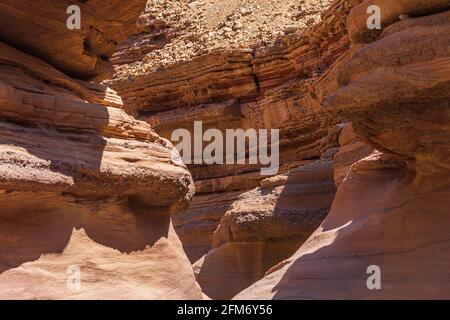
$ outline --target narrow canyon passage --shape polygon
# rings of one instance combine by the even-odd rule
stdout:
[[[114,57],[118,73],[110,83],[121,95],[133,114],[151,124],[160,135],[169,139],[176,128],[185,128],[193,134],[193,122],[201,120],[205,128],[215,128],[224,131],[228,128],[280,128],[280,171],[272,177],[260,177],[258,165],[187,165],[195,181],[196,195],[188,210],[174,216],[175,228],[193,265],[197,280],[205,294],[214,299],[230,299],[270,271],[269,275],[239,297],[254,298],[360,298],[399,297],[405,285],[414,287],[414,282],[386,288],[386,294],[369,291],[366,286],[367,268],[374,264],[386,270],[388,277],[401,278],[412,272],[417,273],[417,283],[430,276],[420,274],[420,252],[405,257],[408,267],[402,270],[399,261],[402,252],[422,245],[408,239],[418,236],[429,237],[427,229],[414,220],[415,210],[409,205],[403,209],[403,202],[417,194],[413,180],[427,186],[429,180],[436,182],[437,207],[431,211],[438,217],[441,213],[440,202],[446,198],[446,181],[438,182],[427,173],[423,176],[416,166],[425,161],[429,167],[426,144],[435,141],[430,135],[437,135],[444,147],[446,130],[439,134],[429,121],[439,115],[443,123],[448,123],[448,92],[445,72],[429,77],[437,82],[435,87],[427,87],[420,93],[400,78],[400,87],[391,79],[392,101],[384,84],[390,78],[390,69],[382,80],[377,64],[414,78],[417,87],[429,80],[411,76],[406,72],[432,72],[434,61],[444,70],[448,70],[445,61],[439,59],[447,54],[448,2],[405,2],[396,7],[383,0],[378,3],[385,12],[383,25],[393,24],[379,34],[369,35],[365,28],[367,1],[309,2],[302,7],[302,16],[294,15],[296,5],[281,1],[279,8],[288,8],[282,17],[292,19],[280,33],[272,29],[274,41],[254,45],[250,29],[258,26],[257,7],[240,2],[240,7],[229,13],[212,17],[215,6],[213,1],[204,4],[192,4],[189,8],[165,7],[162,14],[149,3],[142,22],[149,29],[124,43]],[[380,229],[362,226],[349,234],[350,240],[343,240],[338,236],[328,244],[320,237],[349,224],[370,219],[379,219]],[[321,246],[328,246],[331,257],[335,254],[363,256],[347,267],[321,262]],[[185,11],[200,13],[192,25],[179,33],[175,17],[186,18]],[[318,264],[304,265],[302,258],[310,242],[316,243]],[[391,206],[400,206],[395,218],[389,219],[377,215]],[[392,196],[381,197],[399,177],[404,177]],[[384,258],[364,259],[373,250]],[[391,253],[390,242],[399,244],[398,254]],[[302,281],[306,279],[323,279],[323,285]],[[360,234],[369,234],[374,240],[359,241]],[[400,225],[411,226],[402,234],[395,231]],[[404,145],[404,137],[409,135],[415,131],[413,140]],[[400,220],[405,211],[411,215],[411,221]],[[349,277],[349,284],[341,288],[342,277]],[[423,147],[423,157],[416,150],[415,142]],[[379,169],[365,172],[364,163]],[[315,12],[321,12],[320,21],[314,24]],[[231,41],[239,45],[230,49],[225,45]],[[440,289],[433,288],[428,293],[440,295]],[[440,286],[431,280],[431,284],[421,283],[426,287]],[[424,132],[417,129],[416,120],[423,125]],[[438,269],[445,273],[445,265],[435,265]],[[423,47],[431,49],[427,54],[420,53]],[[335,185],[340,188],[334,203]],[[418,209],[426,198],[419,197]],[[330,215],[318,228],[332,207]],[[352,243],[363,241],[359,248]],[[314,230],[315,234],[302,246]],[[414,61],[423,63],[415,68]]]
[[[250,46],[254,34],[248,30],[261,26],[259,9],[275,15],[269,4],[260,6],[251,1],[243,1],[229,15],[215,16],[218,25],[203,24],[201,16],[183,31],[176,31],[182,19],[194,16],[183,12],[203,12],[209,22],[210,12],[220,4],[214,1],[204,5],[193,3],[189,6],[180,3],[159,7],[157,2],[150,2],[140,21],[143,32],[127,40],[113,57],[117,72],[114,80],[105,82],[120,93],[128,112],[138,118],[148,122],[159,135],[170,140],[174,131],[182,127],[195,137],[194,122],[202,121],[203,133],[210,129],[226,132],[231,129],[249,130],[271,128],[280,130],[280,169],[271,176],[261,175],[261,164],[250,164],[248,149],[245,164],[189,164],[188,168],[194,178],[196,194],[188,210],[173,216],[174,226],[193,266],[197,281],[206,295],[213,299],[229,299],[262,277],[272,267],[291,256],[320,224],[329,211],[335,192],[333,176],[333,155],[339,148],[338,140],[342,124],[333,114],[326,112],[312,101],[302,103],[310,96],[309,85],[349,46],[345,31],[345,16],[356,2],[333,4],[341,10],[336,16],[331,8],[323,13],[325,23],[306,29],[306,22],[318,18],[317,13],[329,6],[327,1],[312,2],[305,7],[303,17],[296,17],[298,5],[290,1],[280,1],[286,9],[282,27],[290,34],[275,34],[277,29],[268,30],[266,36],[278,39],[267,45]],[[226,47],[227,39],[221,29],[247,19],[247,11],[251,17],[245,31],[237,29],[234,36],[241,46],[231,49]],[[193,40],[190,51],[185,44],[187,34],[193,37],[198,34],[205,38],[201,41]],[[204,49],[204,42],[214,42],[217,46]],[[166,55],[172,55],[171,62],[166,67]],[[139,57],[135,48],[140,48]]]
[[[450,169],[450,0],[324,0],[222,1],[216,0],[46,1],[0,1],[0,299],[217,299],[450,299],[449,219]],[[68,28],[69,6],[79,8],[80,27]],[[373,6],[380,10],[379,27],[368,28]],[[370,269],[382,274],[373,284]]]

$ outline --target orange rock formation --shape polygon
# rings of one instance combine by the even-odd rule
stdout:
[[[126,1],[18,1],[0,3],[0,248],[0,298],[49,299],[203,299],[343,299],[450,299],[448,234],[450,147],[449,117],[450,91],[450,0],[375,0],[295,1],[291,0],[231,1],[225,8],[221,0],[193,1],[138,0]],[[202,121],[204,129],[280,129],[280,171],[272,176],[261,176],[259,164],[182,164],[170,140],[173,130],[184,127],[192,133],[194,121]],[[82,30],[68,30],[66,8],[75,2],[82,9]],[[381,31],[367,28],[368,5],[377,5],[381,10]],[[371,265],[381,269],[381,288],[373,290],[366,285]],[[74,290],[68,283],[72,270],[80,271],[81,285]]]

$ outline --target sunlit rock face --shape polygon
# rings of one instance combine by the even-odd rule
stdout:
[[[140,18],[142,31],[120,45],[120,49],[113,57],[118,74],[109,84],[122,95],[128,112],[149,123],[162,137],[170,139],[174,129],[185,128],[193,135],[193,121],[202,121],[203,129],[254,129],[271,128],[280,130],[280,169],[275,176],[285,176],[305,165],[331,155],[337,150],[337,141],[328,141],[329,133],[340,120],[332,114],[324,111],[316,101],[308,98],[313,95],[311,83],[339,57],[351,45],[345,30],[345,16],[359,1],[341,1],[319,8],[319,1],[310,1],[302,10],[293,8],[292,13],[299,16],[298,22],[306,22],[310,17],[307,7],[324,16],[317,25],[296,30],[263,43],[244,43],[240,46],[224,46],[198,52],[188,57],[182,54],[188,47],[177,47],[179,38],[185,34],[192,35],[194,48],[198,33],[187,28],[179,30],[173,17],[183,13],[168,9],[159,11],[158,7],[150,6]],[[276,241],[272,244],[263,243],[253,256],[248,256],[247,267],[237,270],[238,259],[232,249],[221,254],[227,262],[215,274],[216,262],[206,269],[200,266],[211,265],[196,261],[213,260],[220,245],[214,243],[214,238],[224,230],[229,212],[245,199],[247,194],[257,193],[256,199],[267,204],[267,211],[273,210],[286,178],[273,190],[262,182],[269,177],[260,175],[260,165],[219,165],[189,164],[188,168],[195,182],[196,194],[188,210],[174,216],[174,225],[190,260],[195,266],[199,281],[212,273],[217,279],[214,289],[203,286],[204,291],[214,297],[230,297],[261,277],[272,266],[290,255],[320,223],[326,214],[334,191],[328,187],[334,185],[330,162],[325,170],[328,175],[323,190],[313,191],[324,195],[329,203],[318,205],[309,215],[316,224],[305,224],[303,231],[295,235],[295,240]],[[236,281],[225,283],[220,275],[229,263],[233,264],[227,275],[236,272]],[[165,56],[169,48],[180,51],[179,55]],[[242,247],[259,246],[244,239]],[[205,4],[206,16],[211,9],[212,4]],[[259,193],[274,191],[272,198]],[[298,211],[307,210],[298,200]],[[252,259],[259,267],[252,267]],[[250,213],[253,202],[247,208]],[[223,245],[229,248],[234,243]],[[149,52],[155,53],[143,58]],[[132,62],[141,59],[137,64]]]
[[[157,135],[147,123],[137,120],[125,113],[122,101],[115,91],[101,85],[80,80],[103,76],[103,64],[114,51],[116,42],[124,39],[133,32],[133,26],[146,1],[99,1],[79,2],[82,14],[82,29],[73,31],[66,28],[68,1],[3,1],[0,5],[0,73],[0,291],[0,298],[18,299],[202,299],[202,293],[195,280],[193,270],[173,229],[170,214],[187,209],[194,192],[193,181],[184,164],[173,160],[174,149],[171,143]],[[110,19],[104,20],[107,11]]]
[[[382,32],[368,36],[365,32],[363,15],[370,2],[366,1],[351,12],[347,21],[354,47],[328,72],[336,76],[337,88],[324,99],[324,106],[332,110],[338,110],[353,122],[354,133],[376,151],[350,166],[345,174],[338,174],[339,187],[329,214],[323,223],[293,256],[281,264],[263,279],[239,294],[236,298],[315,299],[332,298],[373,299],[449,299],[449,293],[449,232],[449,136],[450,68],[448,34],[450,30],[449,1],[370,1],[381,6],[390,15],[385,20]],[[381,272],[380,285],[374,289],[370,281],[370,266],[377,266]],[[343,151],[335,157],[337,170],[343,171]]]
[[[272,3],[261,5],[271,18],[299,22],[297,27],[274,33],[262,31],[258,42],[243,31],[264,23],[252,1],[240,1],[250,12],[222,2],[147,1],[18,1],[0,3],[0,280],[0,298],[43,299],[228,299],[438,299],[449,298],[449,182],[450,2],[446,0],[372,0],[306,1],[300,5],[281,0],[282,17],[271,16]],[[224,134],[227,129],[280,129],[278,172],[264,177],[261,164],[183,164],[170,141],[173,131],[183,127],[194,137],[193,121],[202,121],[203,131],[217,129]],[[69,30],[66,25],[68,5],[78,5],[81,10],[81,30]],[[381,30],[367,29],[368,5],[378,5],[381,10]]]

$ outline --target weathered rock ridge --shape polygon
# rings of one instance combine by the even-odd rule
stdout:
[[[45,299],[353,299],[450,299],[449,274],[450,112],[450,0],[368,0],[303,1],[298,5],[291,0],[232,1],[226,5],[217,0],[195,1],[138,0],[128,1],[36,1],[32,4],[19,0],[0,3],[0,272],[0,298]],[[194,136],[194,121],[202,121],[203,130],[254,129],[280,129],[280,165],[277,173],[261,176],[261,164],[249,164],[249,148],[245,164],[183,164],[170,141],[173,130],[184,128]],[[69,4],[79,4],[82,14],[82,30],[69,30],[65,26]],[[382,30],[371,30],[367,28],[368,5],[380,6]],[[380,268],[380,289],[368,286],[371,267]]]
[[[130,113],[147,122],[162,136],[169,139],[174,128],[186,128],[192,132],[192,123],[200,119],[206,128],[276,128],[280,129],[281,168],[278,176],[260,177],[258,165],[189,165],[198,192],[188,211],[175,216],[175,225],[204,292],[213,298],[228,298],[257,280],[236,298],[264,299],[335,298],[447,298],[446,235],[445,212],[448,205],[448,67],[448,1],[334,1],[315,26],[285,34],[265,43],[233,46],[192,55],[152,62],[140,73],[123,65],[124,61],[136,61],[135,51],[121,50],[116,57],[118,75],[110,84],[122,95]],[[165,23],[151,26],[151,32],[168,32],[160,46],[146,47],[138,56],[165,49],[179,35],[170,26],[170,18]],[[368,4],[378,5],[382,12],[382,30],[367,30]],[[366,269],[372,265],[380,266],[382,274],[382,290],[368,290]],[[145,32],[129,41],[139,43],[145,36]],[[304,181],[293,177],[309,172]],[[338,187],[335,199],[333,184]]]
[[[0,234],[0,298],[13,299],[172,299],[176,298],[201,299],[202,293],[194,278],[193,271],[172,225],[170,214],[187,208],[194,193],[192,178],[183,163],[173,161],[173,144],[157,135],[147,123],[137,120],[125,113],[121,98],[112,90],[99,84],[85,82],[67,74],[85,79],[103,75],[103,63],[114,51],[116,43],[130,35],[145,1],[99,1],[79,2],[82,13],[82,30],[70,31],[65,26],[69,1],[37,1],[32,4],[27,1],[3,1],[0,5],[0,67]],[[70,287],[71,275],[79,278],[79,286]],[[108,10],[110,20],[103,19]],[[70,274],[74,270],[80,274]]]
[[[203,257],[193,265],[198,282],[209,297],[217,299],[228,299],[263,277],[267,270],[281,261],[291,256],[326,216],[334,196],[335,189],[332,177],[332,169],[330,161],[320,161],[314,161],[275,177],[262,181],[262,186],[243,193],[233,202],[222,217],[218,226],[213,235],[212,249]]]
[[[347,18],[348,31],[355,45],[323,77],[334,77],[337,88],[323,99],[324,108],[336,110],[353,122],[354,131],[358,137],[377,150],[350,166],[342,179],[344,169],[343,152],[337,159],[339,188],[329,214],[323,223],[293,256],[272,270],[266,277],[239,294],[236,298],[315,299],[449,299],[448,209],[449,205],[449,113],[450,71],[448,58],[449,6],[449,1],[366,1],[351,12]],[[365,26],[365,10],[370,3],[378,4],[385,12],[382,33],[368,35]],[[381,269],[381,290],[369,290],[366,283],[368,277],[367,268],[373,264]]]
[[[86,80],[94,78],[99,79],[105,79],[111,77],[114,69],[108,59],[115,52],[117,44],[137,31],[136,19],[145,6],[145,0],[133,1],[111,1],[107,2],[102,0],[78,1],[49,1],[5,0],[0,3],[0,25],[1,31],[0,40],[44,60],[67,74]],[[67,10],[70,5],[76,5],[80,8],[81,16],[81,30],[69,30],[66,25],[68,17]]]
[[[322,16],[322,22],[310,29],[281,36],[266,44],[261,43],[252,47],[233,47],[214,51],[166,65],[164,61],[145,72],[134,74],[122,65],[123,61],[134,60],[134,50],[119,51],[117,58],[119,75],[107,83],[120,92],[129,113],[147,122],[163,137],[170,139],[174,129],[187,128],[192,134],[194,121],[202,121],[204,129],[215,128],[223,132],[227,129],[273,128],[280,129],[280,169],[277,175],[268,178],[260,175],[260,165],[187,165],[195,180],[196,194],[188,211],[174,215],[174,225],[189,258],[194,264],[197,280],[207,295],[212,298],[228,299],[262,277],[268,269],[292,254],[319,225],[328,212],[335,193],[331,159],[338,148],[339,128],[335,128],[340,118],[323,109],[316,99],[312,98],[311,86],[330,65],[350,47],[345,27],[346,14],[361,1],[336,1]],[[125,42],[132,48],[138,47],[146,32]],[[169,21],[158,24],[164,30],[171,30]],[[152,34],[157,26],[153,20],[149,28]],[[165,41],[170,43],[171,36],[166,36]]]

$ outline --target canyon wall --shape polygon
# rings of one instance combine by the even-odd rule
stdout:
[[[338,111],[352,122],[357,138],[376,150],[348,167],[345,148],[364,148],[356,142],[342,135],[342,153],[336,159],[338,190],[330,212],[322,224],[294,255],[269,271],[266,276],[236,297],[250,299],[445,299],[449,299],[449,228],[448,219],[449,197],[449,97],[450,88],[449,39],[450,1],[379,1],[366,1],[352,10],[347,19],[347,27],[354,46],[322,77],[335,79],[336,89],[327,94],[322,101],[324,108]],[[368,30],[366,26],[367,15],[366,10],[369,4],[379,5],[382,11],[382,32]],[[381,270],[380,290],[368,290],[367,281],[371,265]]]
[[[193,181],[184,164],[173,160],[173,145],[158,135],[149,125],[128,115],[120,97],[111,89],[93,82],[110,76],[113,69],[108,59],[113,53],[117,43],[124,40],[134,32],[135,21],[145,6],[145,1],[53,1],[1,1],[0,6],[0,151],[0,299],[202,299],[202,294],[180,241],[174,230],[170,215],[187,208],[194,193]],[[75,4],[81,8],[82,29],[70,31],[66,25],[68,7]]]
[[[280,170],[271,177],[261,175],[259,164],[234,165],[218,164],[192,164],[187,166],[195,182],[196,194],[188,210],[174,216],[174,225],[197,275],[197,280],[206,294],[212,298],[228,299],[262,277],[269,268],[292,255],[320,224],[327,214],[335,193],[332,159],[338,147],[340,116],[324,109],[313,98],[307,103],[300,102],[311,96],[312,85],[320,76],[350,45],[345,26],[346,14],[361,1],[336,1],[322,14],[321,23],[308,29],[283,35],[268,43],[251,46],[245,45],[215,49],[205,53],[201,50],[193,57],[182,57],[167,65],[163,58],[136,67],[130,62],[154,50],[164,57],[164,50],[158,51],[160,40],[164,38],[164,46],[168,46],[178,36],[173,25],[173,16],[165,11],[166,21],[150,6],[141,18],[143,32],[128,39],[114,57],[118,74],[109,84],[120,93],[127,107],[127,112],[148,123],[163,137],[170,139],[174,129],[185,128],[194,136],[194,121],[202,121],[204,131],[211,128],[218,129],[225,133],[225,129],[280,129]]]
[[[272,177],[260,176],[260,165],[188,165],[196,186],[196,194],[189,209],[175,216],[175,226],[204,292],[212,298],[229,298],[256,281],[250,288],[239,294],[237,298],[389,298],[446,297],[445,272],[445,223],[440,225],[438,235],[433,232],[434,222],[443,220],[447,202],[448,74],[447,57],[448,1],[400,1],[396,3],[381,0],[373,2],[382,10],[382,30],[368,30],[368,1],[334,1],[322,14],[320,22],[303,30],[287,32],[269,41],[206,50],[189,47],[186,55],[170,57],[176,50],[177,39],[183,32],[171,22],[176,15],[158,15],[149,8],[142,19],[145,31],[124,44],[114,58],[119,75],[109,84],[122,95],[130,113],[151,124],[160,135],[170,140],[173,130],[186,127],[192,134],[194,121],[202,121],[205,130],[211,128],[263,128],[280,129],[280,171]],[[369,266],[378,266],[383,272],[383,290],[369,290],[366,283]],[[240,38],[234,14],[228,18],[232,38]],[[137,60],[147,61],[151,58],[153,62],[133,64]],[[444,258],[437,257],[439,250],[443,250]]]
[[[240,8],[236,3],[152,0],[114,1],[4,1],[0,2],[0,259],[0,298],[45,299],[270,299],[449,299],[449,253],[448,246],[449,170],[450,8],[450,0],[389,0],[281,1],[244,1]],[[279,148],[279,169],[267,175],[260,174],[264,164],[251,163],[247,146],[245,164],[196,164],[194,155],[184,165],[171,141],[174,130],[183,129],[195,138],[194,123],[201,121],[202,133],[213,128],[225,135],[227,129],[268,129],[269,136],[279,129],[279,142],[268,145],[271,152]],[[69,30],[66,25],[68,6],[75,4],[81,8],[81,30]],[[380,6],[382,30],[367,29],[368,5]],[[381,271],[381,288],[369,289],[368,279],[373,268]]]

